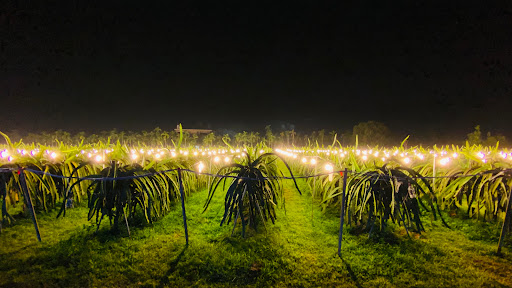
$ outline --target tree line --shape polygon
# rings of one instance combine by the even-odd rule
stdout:
[[[223,145],[227,144],[236,146],[253,145],[262,142],[271,147],[282,145],[304,147],[302,146],[326,147],[335,143],[339,143],[344,146],[351,146],[357,144],[361,146],[386,146],[399,145],[403,139],[394,136],[384,123],[373,121],[367,121],[355,125],[351,131],[342,132],[334,130],[329,131],[324,129],[306,132],[292,130],[273,130],[270,125],[266,126],[263,131],[247,131],[223,133],[216,131],[206,134],[197,134],[183,131],[182,146],[202,146]],[[120,131],[114,129],[97,133],[88,133],[84,132],[72,133],[61,130],[50,132],[30,133],[23,135],[16,133],[7,134],[15,141],[22,139],[25,144],[33,143],[51,146],[62,143],[68,145],[78,145],[84,143],[110,142],[131,145],[164,146],[173,145],[179,141],[179,132],[172,130],[165,130],[157,127],[150,131]],[[464,144],[467,140],[469,144],[484,145],[495,145],[499,141],[501,146],[508,145],[505,137],[501,135],[492,135],[489,131],[484,138],[479,126],[475,126],[475,131],[468,134],[466,139],[458,144]]]

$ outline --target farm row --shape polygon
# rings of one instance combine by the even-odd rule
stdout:
[[[384,228],[389,220],[402,225],[409,231],[422,232],[421,214],[428,213],[444,222],[439,211],[464,212],[468,217],[497,221],[504,219],[512,182],[511,172],[512,152],[494,147],[466,146],[434,147],[430,149],[419,147],[369,148],[332,146],[328,147],[282,148],[273,149],[262,144],[250,147],[213,147],[207,148],[175,147],[130,147],[120,144],[102,143],[73,146],[53,147],[10,142],[7,137],[8,145],[0,148],[0,168],[12,168],[1,173],[2,218],[4,223],[14,220],[9,211],[18,209],[25,198],[20,185],[20,176],[16,169],[23,166],[29,192],[37,212],[60,208],[60,215],[64,215],[68,206],[86,203],[89,210],[88,218],[96,221],[98,225],[107,217],[115,230],[121,224],[142,221],[153,222],[172,210],[176,201],[180,199],[180,176],[173,169],[186,169],[180,175],[186,196],[197,190],[209,188],[210,192],[205,202],[207,206],[216,192],[228,184],[225,194],[225,210],[221,223],[240,223],[244,234],[247,226],[257,229],[258,224],[275,220],[275,207],[284,202],[282,191],[282,181],[295,181],[294,177],[309,176],[306,180],[307,188],[302,191],[295,185],[299,193],[307,192],[314,203],[324,209],[340,206],[344,199],[347,224],[365,227],[369,232]],[[203,173],[239,177],[236,181],[223,177],[214,177]],[[346,199],[342,197],[344,176],[346,176]],[[279,180],[277,176],[291,176],[289,180]]]

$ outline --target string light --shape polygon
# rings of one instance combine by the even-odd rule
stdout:
[[[440,158],[439,163],[443,166],[444,166],[448,164],[450,160],[450,158],[446,157],[441,159]]]
[[[331,173],[328,176],[329,181],[332,181],[333,179],[333,175],[332,173],[334,169],[332,165],[330,164],[326,164],[325,167],[324,167],[327,173]]]
[[[203,169],[204,171],[205,165],[201,162],[199,162],[198,165],[198,172],[201,173],[202,173]]]

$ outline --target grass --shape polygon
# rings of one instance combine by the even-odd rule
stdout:
[[[368,235],[349,227],[350,233],[345,233],[341,260],[337,255],[338,211],[332,210],[322,214],[316,205],[312,219],[310,194],[299,195],[291,182],[285,185],[286,210],[277,209],[277,222],[258,233],[248,229],[246,238],[241,238],[241,227],[237,227],[231,237],[232,227],[219,225],[223,214],[224,193],[216,193],[207,212],[201,213],[208,191],[194,193],[186,202],[190,239],[190,246],[185,245],[180,206],[176,205],[168,215],[153,224],[131,228],[132,233],[129,238],[121,225],[121,235],[110,235],[107,220],[95,235],[95,225],[86,220],[87,209],[83,207],[69,210],[65,218],[55,220],[56,211],[38,215],[43,243],[37,242],[30,219],[19,219],[14,226],[5,228],[0,236],[0,287],[165,287],[204,286],[227,287],[237,286],[260,287],[309,287],[512,287],[512,244],[508,240],[501,258],[494,254],[499,233],[499,225],[454,217],[446,217],[453,230],[444,227],[441,223],[433,222],[427,217],[423,219],[426,232],[409,239],[402,228],[390,225],[389,232],[368,239]],[[302,192],[306,191],[304,182],[300,182]]]

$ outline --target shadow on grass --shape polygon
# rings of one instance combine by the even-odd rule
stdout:
[[[356,275],[352,269],[350,264],[342,257],[340,257],[341,260],[345,266],[348,272],[350,277],[356,286],[356,287],[361,288],[363,288],[362,287],[358,280]]]
[[[187,245],[184,247],[183,247],[181,251],[177,257],[169,263],[169,268],[167,272],[165,274],[160,280],[160,284],[162,285],[166,285],[169,284],[169,276],[176,271],[176,268],[178,264],[184,255],[189,246]]]

